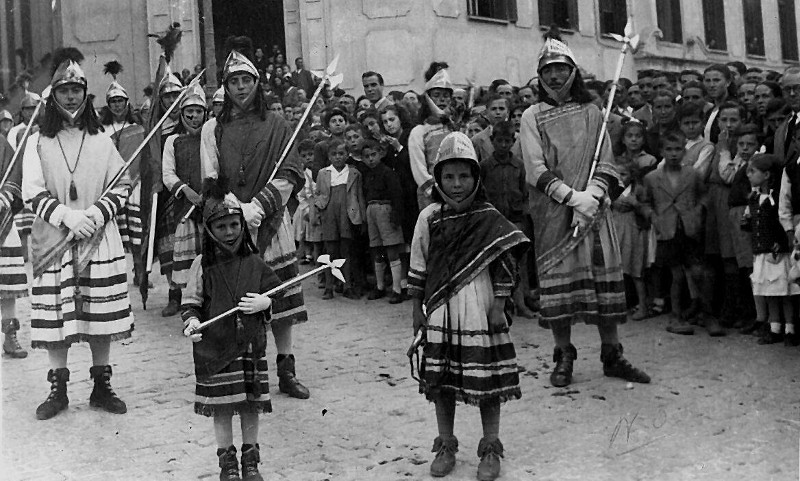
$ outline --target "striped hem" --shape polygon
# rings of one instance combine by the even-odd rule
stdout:
[[[262,401],[251,401],[247,400],[232,404],[216,405],[208,404],[204,404],[200,402],[195,402],[194,407],[195,413],[203,416],[212,417],[219,414],[232,415],[237,415],[243,413],[253,413],[260,414],[272,412],[272,405],[270,400]]]
[[[419,394],[424,394],[427,400],[431,402],[436,402],[442,394],[446,393],[454,396],[457,402],[469,405],[479,406],[490,401],[497,401],[504,403],[510,400],[519,400],[522,396],[519,386],[515,387],[499,389],[491,392],[481,393],[469,392],[461,389],[448,386],[432,387],[424,384],[420,384]]]
[[[72,344],[80,342],[87,342],[95,340],[107,340],[111,342],[130,338],[134,328],[132,324],[130,329],[124,332],[108,335],[91,335],[83,333],[79,333],[67,336],[64,340],[56,341],[42,341],[32,340],[31,345],[32,349],[60,349],[69,348]]]

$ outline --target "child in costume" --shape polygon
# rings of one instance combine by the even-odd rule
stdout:
[[[464,133],[454,132],[443,138],[431,170],[435,182],[432,197],[434,201],[421,212],[416,225],[412,246],[409,288],[414,300],[413,313],[415,336],[419,329],[425,329],[427,340],[420,369],[420,392],[435,404],[439,436],[435,439],[433,451],[437,453],[430,469],[433,476],[445,476],[453,470],[458,444],[454,431],[455,402],[459,401],[480,407],[484,436],[477,449],[481,459],[478,469],[478,480],[493,480],[499,475],[503,446],[498,437],[501,402],[521,397],[514,345],[509,335],[508,316],[503,309],[518,280],[517,265],[530,241],[488,202],[480,182],[480,169],[472,143]]]
[[[266,331],[271,315],[271,298],[260,294],[279,284],[279,279],[261,258],[247,228],[240,203],[228,188],[227,178],[204,180],[204,198],[202,213],[205,231],[202,252],[193,262],[183,304],[184,335],[192,339],[196,381],[196,397],[194,409],[197,414],[213,417],[220,469],[220,480],[239,480],[239,467],[233,442],[232,415],[240,414],[242,433],[242,480],[262,481],[257,465],[260,461],[258,438],[258,414],[271,412],[266,351]],[[236,306],[241,310],[210,325],[199,333],[195,330],[201,323]]]

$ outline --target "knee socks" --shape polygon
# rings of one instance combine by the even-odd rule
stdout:
[[[402,287],[401,288],[402,267],[401,260],[397,259],[399,260],[390,261],[390,266],[392,277],[392,283],[393,291],[400,294]]]
[[[385,278],[384,280],[385,272],[385,263],[381,261],[374,264],[375,269],[376,285],[377,289],[381,291],[385,289]]]
[[[441,395],[435,403],[438,431],[441,438],[449,438],[453,437],[454,433],[455,401],[455,397],[451,395]]]

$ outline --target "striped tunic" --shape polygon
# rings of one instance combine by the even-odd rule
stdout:
[[[14,299],[28,296],[28,283],[24,264],[23,247],[12,214],[18,210],[22,204],[21,197],[21,180],[22,174],[21,159],[17,159],[6,182],[0,190],[0,195],[10,207],[6,210],[0,210],[0,222],[5,224],[0,226],[0,300]],[[13,151],[10,145],[0,136],[0,172],[5,173],[13,156]]]
[[[108,194],[100,199],[100,194],[125,163],[109,138],[103,135],[86,135],[81,149],[83,131],[76,128],[66,128],[58,133],[56,138],[40,137],[37,133],[29,139],[24,153],[22,194],[25,201],[37,215],[31,237],[33,243],[42,242],[55,227],[66,231],[62,223],[65,214],[71,210],[93,209],[100,214],[105,223],[87,267],[80,272],[74,271],[73,254],[88,248],[89,240],[79,241],[32,283],[31,308],[31,338],[33,348],[65,348],[75,342],[101,338],[113,340],[130,337],[134,325],[127,290],[127,266],[120,234],[114,217],[124,203],[131,182],[127,176]],[[70,180],[75,182],[78,194],[75,200],[69,198]]]
[[[517,260],[511,253],[512,249],[528,244],[527,239],[487,203],[478,203],[461,215],[447,209],[442,212],[442,203],[433,203],[421,212],[416,225],[412,243],[409,277],[409,292],[415,297],[423,300],[428,318],[427,337],[420,369],[420,391],[432,402],[444,393],[453,394],[458,401],[475,406],[489,400],[504,401],[521,397],[514,345],[508,331],[488,333],[488,316],[496,297],[510,297],[517,278]],[[503,231],[502,222],[511,226]]]
[[[132,164],[128,172],[133,181],[133,185],[123,207],[117,214],[117,223],[126,250],[136,255],[142,244],[143,230],[142,232],[141,199],[140,165],[141,153]],[[144,128],[137,124],[127,124],[119,122],[115,122],[110,125],[104,126],[106,134],[110,136],[124,161],[128,161],[136,149],[144,139],[145,133]]]

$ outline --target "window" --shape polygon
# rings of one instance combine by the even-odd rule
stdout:
[[[516,22],[517,16],[516,0],[467,0],[467,12],[469,17],[473,19],[509,22]]]
[[[683,43],[682,34],[682,26],[680,0],[656,0],[657,20],[659,29],[663,32],[662,40],[666,42],[677,43]]]
[[[745,31],[746,53],[752,55],[765,56],[763,27],[761,5],[761,0],[743,0],[743,10],[745,22]]]
[[[600,0],[599,5],[599,10],[600,30],[602,34],[613,33],[623,35],[625,26],[627,21],[626,0]]]
[[[577,31],[579,27],[578,22],[578,15],[577,0],[539,0],[538,3],[540,25],[544,27],[549,27],[555,25],[562,29],[572,30]]]
[[[707,48],[717,50],[727,50],[727,43],[725,30],[724,7],[723,0],[702,0],[703,14],[703,18],[705,30],[705,41]]]
[[[798,56],[798,46],[796,25],[795,16],[795,9],[794,0],[778,0],[778,16],[781,40],[782,58],[785,60],[790,60],[795,61],[800,60]]]

